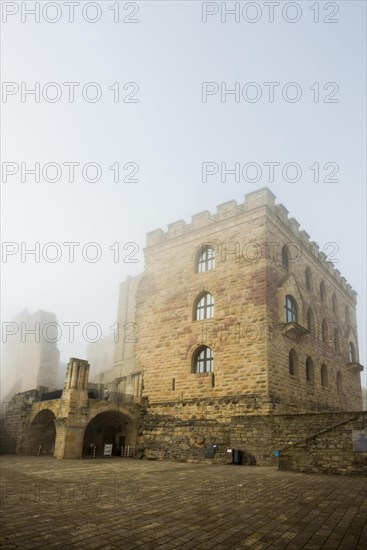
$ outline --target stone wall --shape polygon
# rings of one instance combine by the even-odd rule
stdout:
[[[231,422],[231,446],[252,454],[256,459],[257,465],[271,465],[277,463],[275,452],[291,445],[304,442],[308,438],[335,427],[345,422],[363,415],[367,418],[366,413],[356,412],[337,412],[331,413],[257,416],[239,417],[233,418]],[[336,454],[338,448],[336,444],[335,449]]]
[[[26,423],[27,415],[32,411],[32,403],[38,400],[39,394],[38,390],[33,390],[17,394],[8,402],[2,402],[0,440],[0,454],[14,454],[20,451],[22,445],[24,433],[24,427]]]
[[[281,398],[290,404],[294,404],[298,412],[306,412],[311,409],[336,410],[362,410],[360,375],[360,367],[358,363],[358,350],[356,320],[356,296],[335,277],[334,269],[330,267],[325,254],[319,252],[310,242],[308,236],[300,235],[297,222],[284,218],[284,223],[277,212],[269,211],[267,217],[266,241],[274,243],[274,249],[270,255],[267,270],[267,289],[268,321],[273,330],[268,339],[268,357],[269,391],[272,396]],[[297,306],[298,334],[286,334],[284,330],[285,315],[284,304],[286,295],[291,295]],[[289,374],[288,363],[289,353],[293,348],[299,358],[293,376]],[[288,271],[283,268],[281,250],[287,243],[289,247]],[[356,351],[355,364],[351,364],[348,354],[349,341],[353,343]],[[302,335],[302,328],[308,330],[307,313],[312,312],[312,331]],[[308,357],[312,360],[311,377],[306,380],[306,361]],[[321,384],[321,368],[323,364],[327,370],[327,383]],[[322,321],[326,324],[326,342],[322,337]],[[324,295],[322,301],[320,295],[321,282],[324,286]],[[308,273],[308,289],[306,283],[306,269]],[[340,380],[337,386],[337,375]]]
[[[166,401],[179,403],[192,399],[218,399],[224,396],[261,394],[273,407],[276,413],[324,411],[361,409],[361,392],[356,323],[356,294],[324,254],[293,218],[288,218],[288,212],[283,205],[275,205],[275,196],[266,188],[246,195],[244,204],[238,205],[233,201],[218,206],[215,216],[205,212],[193,216],[191,225],[181,220],[169,225],[167,233],[157,230],[148,234],[145,252],[145,271],[140,281],[136,297],[136,319],[139,329],[139,339],[136,346],[136,364],[144,374],[143,396],[152,404]],[[214,367],[210,373],[194,373],[193,366],[195,354],[202,345],[211,347]],[[214,317],[204,320],[195,320],[195,303],[202,292],[209,292],[214,300]],[[215,252],[215,268],[199,273],[196,266],[198,255],[206,244],[210,244]],[[286,295],[291,295],[297,306],[297,322],[293,328],[285,324],[284,303]],[[284,244],[290,248],[288,270],[282,266],[282,251]],[[293,349],[297,357],[294,375],[289,372],[289,353]],[[322,320],[327,323],[327,336],[324,342],[321,336]],[[351,360],[348,353],[349,341],[355,346],[355,357]],[[307,325],[307,314],[310,307],[313,315],[312,328]],[[312,361],[311,376],[306,378],[306,361]],[[321,369],[324,364],[328,379],[321,384]],[[324,298],[320,296],[320,283],[325,285]],[[310,284],[307,289],[305,273],[308,268]]]
[[[268,414],[270,406],[262,394],[254,394],[241,397],[235,396],[207,399],[189,399],[178,402],[170,401],[152,404],[148,406],[147,413],[143,418],[141,428],[140,449],[144,451],[143,456],[147,458],[200,461],[204,459],[204,450],[208,445],[216,444],[215,461],[227,461],[228,456],[226,451],[230,443],[230,432],[231,418],[236,415]]]
[[[331,428],[326,428],[323,432],[309,437],[304,441],[287,447],[281,452],[280,461],[280,465],[281,469],[310,473],[329,473],[367,476],[367,417],[367,413],[362,413]],[[353,450],[353,445],[352,436],[354,431],[360,433],[364,433],[364,445],[359,447],[360,450]],[[366,450],[362,452],[362,448]]]
[[[125,281],[120,284],[117,320],[113,327],[114,334],[109,337],[109,342],[108,349],[103,351],[108,352],[103,369],[103,361],[99,361],[99,365],[97,371],[93,363],[93,359],[91,356],[91,369],[93,366],[91,381],[102,384],[113,392],[118,392],[133,395],[136,401],[140,401],[142,390],[142,368],[136,360],[135,348],[139,337],[139,327],[136,321],[135,306],[136,308],[136,297],[142,275],[138,275],[134,277],[128,277]],[[93,344],[88,348],[92,351]]]
[[[245,320],[249,323],[264,321],[266,313],[265,292],[265,259],[255,263],[238,261],[238,242],[259,241],[264,238],[264,211],[259,209],[238,217],[224,218],[217,223],[177,237],[146,249],[146,271],[141,281],[137,298],[137,320],[139,327],[139,340],[136,351],[138,361],[144,371],[144,386],[143,395],[149,398],[150,403],[173,400],[177,402],[193,398],[219,398],[237,392],[242,395],[257,393],[267,394],[266,346],[265,340],[251,341],[239,340],[236,336],[237,326]],[[193,357],[202,344],[212,348],[214,356],[214,369],[212,373],[197,374],[193,372]],[[194,308],[197,299],[204,290],[212,294],[215,304],[215,315],[213,319],[199,321],[194,319]],[[196,272],[196,261],[204,243],[212,243],[217,252],[215,269],[200,273]]]
[[[205,449],[212,445],[216,446],[214,457],[212,460],[216,462],[226,462],[226,450],[229,445],[229,424],[220,423],[214,420],[191,420],[185,421],[167,415],[165,416],[147,415],[144,419],[142,430],[144,434],[137,447],[140,455],[146,459],[163,460],[170,460],[182,462],[201,462],[206,460],[204,455]]]
[[[287,415],[263,415],[257,414],[233,417],[229,422],[220,417],[206,419],[198,413],[196,417],[180,415],[164,414],[150,414],[158,408],[154,406],[149,408],[142,424],[138,450],[144,458],[160,460],[195,461],[205,461],[204,454],[205,449],[212,444],[216,445],[215,461],[228,462],[227,448],[242,450],[242,464],[272,466],[279,464],[275,452],[285,449],[281,456],[289,457],[288,463],[289,469],[337,473],[358,473],[367,475],[366,453],[353,452],[351,435],[353,429],[367,429],[367,413],[359,412],[349,412]],[[192,402],[185,405],[192,409],[196,404]],[[170,412],[168,403],[165,412]]]

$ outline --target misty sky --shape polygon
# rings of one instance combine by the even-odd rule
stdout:
[[[31,312],[42,309],[54,312],[64,332],[58,344],[63,362],[71,356],[86,357],[81,328],[92,321],[99,324],[104,335],[112,334],[109,328],[116,322],[119,284],[125,277],[144,271],[143,254],[146,233],[180,219],[191,222],[191,215],[207,209],[215,214],[217,204],[233,199],[242,204],[246,193],[267,185],[322,250],[326,243],[336,243],[334,262],[358,294],[360,362],[366,365],[366,275],[365,70],[366,2],[319,2],[319,15],[311,8],[316,2],[301,1],[284,11],[285,1],[274,7],[274,23],[269,22],[269,7],[260,0],[243,15],[246,3],[240,2],[240,22],[230,15],[221,23],[221,2],[206,4],[194,1],[171,2],[120,2],[120,14],[116,13],[116,2],[97,2],[85,11],[86,19],[101,18],[93,24],[83,19],[83,0],[75,8],[73,24],[64,1],[42,13],[45,2],[41,2],[40,22],[22,12],[22,5],[32,9],[34,2],[3,2],[2,47],[2,81],[8,83],[2,102],[2,162],[13,163],[4,169],[16,171],[2,182],[2,241],[14,244],[14,254],[2,259],[2,321],[10,321],[25,307]],[[250,169],[248,180],[229,177],[223,183],[218,173],[202,181],[202,162],[239,164],[256,163],[263,169],[258,182]],[[292,161],[303,169],[299,181],[284,181],[281,168]],[[59,245],[62,255],[58,262],[46,261],[41,252],[50,241]],[[56,163],[63,169],[59,181],[46,181],[58,176],[51,166],[43,179],[42,168],[49,163]],[[22,171],[21,163],[30,168],[40,162],[40,181]],[[21,250],[34,248],[39,243],[41,254],[38,264],[33,255],[21,256]],[[64,323],[81,323],[75,330],[75,343],[70,342]],[[239,82],[240,96],[220,94],[221,82],[228,91]],[[279,162],[272,184],[265,162]],[[211,82],[213,93],[202,100],[202,82]],[[65,242],[78,243],[73,264]],[[40,86],[39,102],[25,90],[34,88]],[[69,170],[71,162],[79,163],[72,183]],[[74,103],[69,102],[70,88],[64,82],[74,82]],[[46,258],[54,258],[56,248],[46,247]],[[269,82],[273,82],[274,102],[269,101]],[[116,163],[120,163],[120,181],[115,183]],[[203,12],[219,10],[202,22]],[[102,171],[99,181],[85,181],[97,178],[96,164]],[[315,167],[319,166],[319,182],[315,181]],[[296,179],[295,171],[289,170],[288,179]],[[93,163],[83,175],[82,168],[88,163]],[[91,241],[99,246],[83,249]],[[137,263],[126,263],[128,254]],[[94,259],[97,249],[101,260],[89,261]],[[103,96],[94,103],[95,93]],[[253,101],[260,88],[261,97]],[[133,181],[121,181],[129,175]]]

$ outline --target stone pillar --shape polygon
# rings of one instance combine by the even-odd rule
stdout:
[[[71,358],[68,364],[66,377],[65,388],[67,390],[84,390],[87,388],[89,372],[90,364],[85,360]]]
[[[71,370],[71,378],[70,389],[77,389],[77,382],[79,367],[78,363],[75,361],[74,361],[69,363]]]
[[[61,397],[60,410],[60,418],[65,421],[65,426],[75,422],[75,419],[80,419],[84,412],[88,407],[89,402],[87,389],[89,369],[89,363],[85,360],[71,358],[68,364],[65,387]]]
[[[82,450],[85,428],[85,424],[79,422],[72,424],[66,419],[60,419],[55,421],[56,431],[56,435],[54,457],[58,459],[82,459]]]

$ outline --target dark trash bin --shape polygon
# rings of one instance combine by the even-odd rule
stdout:
[[[242,454],[241,450],[238,450],[234,449],[233,452],[233,464],[237,465],[241,465],[242,455]]]
[[[215,455],[216,445],[210,445],[206,447],[204,451],[204,458],[209,459],[214,459]]]

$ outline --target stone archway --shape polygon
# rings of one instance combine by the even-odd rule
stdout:
[[[36,414],[25,433],[24,444],[24,454],[41,455],[45,454],[53,456],[54,452],[56,434],[55,419],[55,415],[50,409],[43,409]]]
[[[113,448],[112,452],[113,456],[119,456],[119,451],[122,446],[132,445],[136,444],[136,434],[130,418],[119,411],[106,411],[96,415],[88,424],[85,430],[84,434],[82,452],[83,457],[93,457],[93,447],[96,446],[96,456],[99,457],[103,456],[104,444],[112,444]]]

